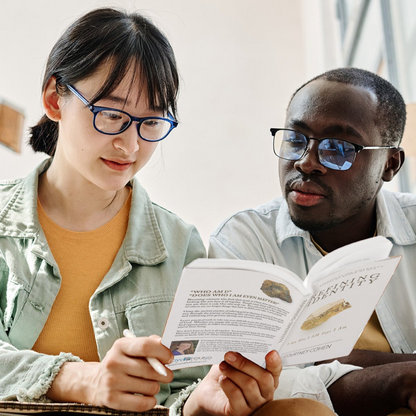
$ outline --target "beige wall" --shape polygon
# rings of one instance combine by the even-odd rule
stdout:
[[[197,225],[206,244],[210,233],[225,217],[241,209],[263,203],[280,194],[277,173],[277,158],[273,155],[269,128],[283,125],[286,105],[293,91],[311,75],[311,60],[314,56],[309,52],[307,65],[304,44],[313,47],[311,38],[303,36],[302,19],[311,19],[305,13],[300,0],[125,0],[111,1],[74,0],[68,1],[44,0],[0,1],[0,33],[1,39],[0,96],[25,110],[27,126],[34,124],[41,115],[40,88],[45,62],[50,49],[64,29],[78,16],[88,10],[103,5],[119,5],[130,10],[139,9],[150,15],[169,38],[175,50],[182,79],[182,84],[179,102],[180,127],[160,146],[160,150],[138,176],[155,202],[176,213],[186,221]],[[21,155],[0,146],[0,179],[25,176],[46,155],[35,155],[26,145]]]

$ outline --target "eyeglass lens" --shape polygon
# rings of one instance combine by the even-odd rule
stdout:
[[[319,161],[324,166],[336,170],[348,170],[352,165],[355,159],[356,151],[354,145],[346,141],[333,138],[327,138],[319,141],[318,150]],[[305,154],[309,141],[307,137],[300,133],[289,130],[278,130],[274,136],[274,153],[279,157],[284,159],[293,161],[298,160]]]
[[[132,120],[128,114],[110,109],[106,109],[98,112],[95,116],[94,120],[95,128],[100,132],[113,134],[122,132],[130,126]],[[171,128],[171,124],[166,120],[155,118],[148,118],[137,124],[138,135],[144,139],[150,141],[158,141],[165,137],[169,132]]]

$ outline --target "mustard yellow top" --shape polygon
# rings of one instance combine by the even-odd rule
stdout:
[[[60,290],[53,305],[51,312],[41,333],[32,349],[38,352],[57,356],[61,352],[69,352],[79,357],[85,361],[99,361],[95,339],[89,311],[89,300],[110,268],[126,234],[131,203],[131,190],[130,195],[121,209],[111,221],[95,230],[84,232],[76,232],[65,229],[59,226],[48,217],[38,199],[38,213],[39,221],[45,234],[49,247],[58,265],[62,279]]]

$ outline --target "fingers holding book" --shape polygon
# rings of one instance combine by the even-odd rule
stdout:
[[[276,351],[271,351],[266,357],[266,369],[263,368],[239,354],[234,352],[225,353],[224,361],[218,366],[214,366],[198,387],[191,395],[185,405],[183,414],[187,416],[202,415],[219,415],[224,416],[233,415],[248,416],[273,399],[274,392],[278,385],[280,375],[282,368],[280,357]]]
[[[166,369],[166,376],[158,373],[146,358],[150,356],[157,359],[163,364],[173,361],[173,356],[169,349],[160,344],[160,337],[152,336],[151,337],[129,338],[122,338],[116,341],[101,362],[67,362],[61,369],[48,392],[47,396],[55,402],[70,401],[82,403],[89,403],[100,406],[106,406],[114,409],[138,412],[148,410],[156,405],[155,395],[160,391],[160,383],[168,383],[172,381],[173,375],[172,370]]]
[[[273,350],[266,357],[266,370],[239,354],[234,352],[229,352],[225,354],[225,361],[220,364],[219,368],[222,374],[225,378],[221,378],[224,385],[227,379],[233,382],[242,392],[248,403],[254,403],[259,398],[272,400],[275,389],[277,388],[282,367],[280,358],[277,352]]]

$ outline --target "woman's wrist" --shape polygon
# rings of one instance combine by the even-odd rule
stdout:
[[[199,410],[196,401],[197,392],[192,392],[184,401],[181,407],[181,410],[180,415],[183,416],[202,416],[202,414]]]
[[[62,366],[46,395],[49,399],[55,402],[66,402],[89,403],[87,383],[85,381],[85,375],[89,368],[99,363],[71,362],[65,362]]]

